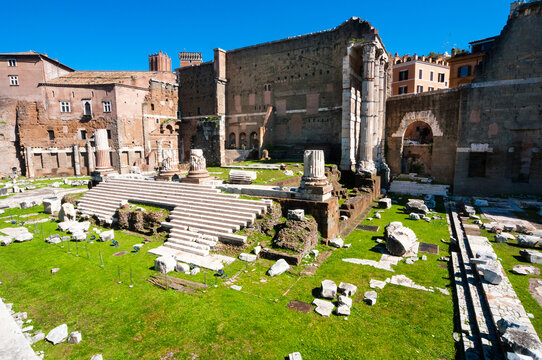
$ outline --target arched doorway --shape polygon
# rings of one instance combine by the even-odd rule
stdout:
[[[229,136],[229,143],[228,148],[233,149],[237,148],[236,147],[236,137],[235,133],[231,132]]]
[[[401,173],[416,173],[423,176],[431,176],[433,142],[433,133],[430,125],[422,121],[415,121],[407,127],[403,136],[402,146],[401,169]]]
[[[244,132],[239,134],[239,148],[244,150],[245,149],[247,148],[247,143],[246,134]]]
[[[256,132],[252,132],[250,136],[250,148],[252,149],[259,148],[259,144],[258,135]]]

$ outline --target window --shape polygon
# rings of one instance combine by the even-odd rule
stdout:
[[[151,103],[151,110],[154,111],[154,104]]]
[[[469,158],[468,177],[485,177],[486,170],[487,152],[469,152]]]
[[[111,111],[111,101],[104,101],[102,102],[103,104],[103,109],[104,113],[110,113]]]
[[[418,85],[417,88],[417,93],[422,93],[423,91],[423,87],[422,85]]]
[[[8,59],[8,66],[11,67],[15,67],[17,63],[16,64],[16,59]]]
[[[55,135],[53,130],[47,130],[48,134],[49,140],[53,140],[55,139]]]
[[[444,83],[445,79],[444,75],[446,74],[442,73],[438,73],[438,82],[440,83]]]
[[[199,106],[197,109],[197,115],[201,115],[201,110]]]
[[[406,94],[408,91],[408,86],[400,86],[399,89],[399,94]]]
[[[60,103],[60,107],[61,113],[67,113],[71,112],[70,106],[70,102],[66,101],[61,101]]]
[[[107,131],[107,135],[108,139],[111,139],[112,137],[111,130],[108,129]]]
[[[408,70],[401,70],[399,73],[399,81],[407,80],[408,78]]]
[[[423,70],[421,69],[419,69],[419,78],[420,80],[423,79]]]
[[[87,131],[85,130],[80,130],[80,135],[82,140],[86,140],[87,138]]]
[[[434,72],[432,71],[430,71],[430,81],[434,81]]]
[[[17,86],[19,85],[18,76],[16,75],[9,75],[10,82],[10,86]]]
[[[466,65],[458,68],[458,76],[459,78],[464,77],[470,76],[471,74],[471,69],[470,65]]]
[[[92,115],[92,111],[91,104],[90,100],[83,100],[83,115],[87,116],[91,116]]]
[[[434,91],[434,87],[428,87],[428,91]]]

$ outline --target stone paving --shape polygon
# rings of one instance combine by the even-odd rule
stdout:
[[[455,210],[452,202],[449,220],[452,235],[458,239],[459,253],[452,252],[452,261],[456,290],[456,295],[455,299],[458,306],[463,347],[466,359],[503,359],[505,355],[502,350],[501,341],[510,342],[506,334],[500,336],[496,325],[511,321],[524,331],[517,339],[528,337],[534,350],[542,348],[542,345],[528,315],[523,307],[508,278],[499,260],[491,260],[491,265],[495,275],[503,279],[499,282],[491,283],[486,280],[481,272],[484,266],[477,267],[474,263],[481,263],[489,259],[498,259],[491,244],[487,238],[480,236],[467,235],[462,227],[461,220]]]

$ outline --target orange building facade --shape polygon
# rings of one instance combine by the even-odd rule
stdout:
[[[490,38],[474,41],[469,43],[471,47],[471,53],[462,53],[451,57],[448,61],[450,68],[450,88],[456,87],[462,85],[471,83],[474,77],[474,68],[482,61],[485,54],[492,46],[496,38],[495,36]]]
[[[396,54],[393,59],[393,72],[392,95],[413,94],[448,88],[450,72],[448,65],[444,57],[433,58],[415,55],[413,56],[408,55],[400,56]]]

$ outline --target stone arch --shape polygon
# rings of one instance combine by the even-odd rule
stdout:
[[[237,148],[236,147],[236,134],[233,132],[232,131],[229,135],[228,144],[228,148],[233,149]]]
[[[440,127],[436,118],[431,110],[427,110],[425,111],[409,112],[405,114],[402,118],[398,128],[392,135],[392,137],[403,137],[409,125],[417,121],[421,121],[427,123],[431,128],[433,136],[443,136],[443,132]]]
[[[401,153],[401,173],[416,173],[425,176],[431,176],[433,144],[433,132],[431,126],[425,121],[418,120],[410,123],[405,130],[402,138]]]

